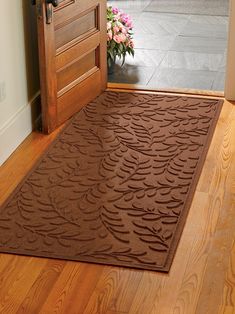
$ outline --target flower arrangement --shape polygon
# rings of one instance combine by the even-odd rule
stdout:
[[[127,14],[123,13],[120,9],[109,6],[107,9],[107,59],[108,65],[110,68],[113,62],[114,64],[116,57],[123,58],[122,66],[124,64],[126,55],[128,53],[134,57],[134,48],[132,28],[133,28],[133,23],[131,17]]]

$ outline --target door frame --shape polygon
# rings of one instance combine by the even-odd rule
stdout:
[[[230,0],[229,17],[228,39],[227,52],[226,73],[225,84],[225,88],[224,95],[226,99],[231,101],[235,101],[235,0]]]

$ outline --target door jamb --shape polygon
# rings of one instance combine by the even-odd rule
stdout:
[[[230,0],[229,17],[228,39],[227,60],[226,70],[225,87],[225,97],[227,100],[234,101],[235,99],[235,0]]]

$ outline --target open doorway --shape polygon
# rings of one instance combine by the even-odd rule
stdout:
[[[229,0],[220,0],[208,1],[198,0],[192,1],[174,0],[176,1],[159,0],[117,1],[108,1],[108,4],[118,8],[127,13],[132,17],[134,26],[135,58],[127,56],[125,65],[121,67],[121,61],[117,62],[114,73],[109,76],[109,82],[116,83],[122,83],[139,85],[143,88],[162,90],[190,90],[213,91],[223,92],[225,87],[225,74],[227,50],[229,9]]]

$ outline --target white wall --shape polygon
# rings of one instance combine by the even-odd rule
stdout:
[[[16,148],[27,136],[32,130],[33,126],[33,122],[38,111],[32,107],[36,105],[34,100],[39,90],[38,65],[36,29],[36,20],[33,9],[29,0],[0,0],[0,165],[5,161]]]

